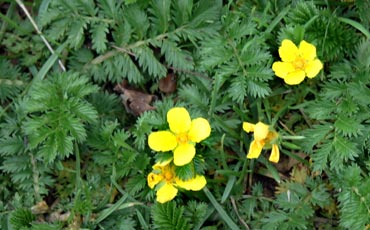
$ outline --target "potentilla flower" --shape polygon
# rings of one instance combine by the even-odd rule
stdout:
[[[295,85],[301,83],[305,77],[312,78],[316,76],[320,71],[324,67],[320,60],[316,56],[316,47],[313,45],[303,40],[300,43],[298,48],[291,40],[286,39],[282,41],[282,44],[279,49],[279,55],[283,61],[278,61],[273,63],[272,68],[276,76],[284,79],[285,83],[291,85]]]
[[[153,132],[149,135],[148,140],[148,144],[150,148],[156,151],[173,151],[174,164],[178,166],[182,166],[191,162],[195,155],[196,151],[195,144],[205,139],[210,135],[211,129],[209,122],[203,118],[198,118],[191,120],[190,116],[188,112],[185,108],[181,107],[176,107],[169,110],[167,114],[167,122],[168,120],[170,131],[159,131]]]
[[[206,184],[206,180],[204,176],[200,175],[196,175],[195,177],[185,181],[180,179],[176,176],[174,168],[177,167],[167,161],[165,166],[163,163],[158,163],[153,166],[153,171],[149,174],[147,178],[148,186],[152,189],[156,186],[156,200],[161,203],[164,203],[171,200],[176,196],[178,192],[178,188],[182,188],[186,190],[198,191],[202,189]]]
[[[252,132],[254,133],[254,140],[251,142],[247,156],[247,158],[258,158],[263,148],[272,148],[271,154],[269,158],[270,161],[276,163],[279,161],[279,149],[277,144],[276,143],[278,136],[277,132],[270,129],[270,126],[263,123],[264,122],[259,122],[256,124],[249,123],[247,122],[243,122],[243,130],[247,132],[247,133]]]

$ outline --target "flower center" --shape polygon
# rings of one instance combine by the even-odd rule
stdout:
[[[176,136],[177,140],[178,143],[180,144],[184,144],[188,142],[188,137],[187,133],[181,133]]]
[[[305,65],[306,65],[306,61],[301,57],[298,56],[294,61],[293,64],[295,68],[296,69],[300,69],[300,70],[304,69]]]
[[[164,176],[166,180],[167,181],[171,181],[173,177],[173,175],[170,171],[166,171],[168,172],[165,172]]]

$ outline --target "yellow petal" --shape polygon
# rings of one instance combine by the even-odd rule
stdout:
[[[275,73],[275,75],[281,78],[285,78],[288,74],[295,71],[295,69],[293,65],[291,63],[287,62],[274,62],[272,66],[272,69]]]
[[[185,108],[181,107],[177,107],[170,109],[167,114],[167,120],[169,124],[170,129],[173,133],[177,134],[187,132],[189,131],[191,124],[191,120],[190,116],[188,112]]]
[[[158,174],[153,173],[149,173],[148,177],[147,178],[148,185],[152,190],[156,184],[157,185],[160,181],[164,180],[163,179],[163,176]]]
[[[251,123],[247,122],[243,122],[243,130],[248,133],[250,132],[254,132],[254,127],[255,125]]]
[[[158,189],[156,195],[157,195],[157,199],[156,200],[160,203],[164,203],[171,200],[177,195],[178,189],[176,189],[173,185],[169,183],[165,183],[162,187]]]
[[[173,150],[177,145],[177,140],[175,135],[168,131],[156,131],[158,132],[153,132],[149,135],[148,139],[148,143],[149,147],[155,151],[164,151],[162,152]]]
[[[316,48],[315,46],[303,40],[300,42],[299,49],[300,56],[304,58],[305,60],[310,61],[314,60],[316,56]]]
[[[194,157],[196,152],[194,144],[187,143],[185,144],[179,145],[174,151],[174,164],[177,166],[182,166],[191,162]]]
[[[279,159],[280,156],[279,151],[278,145],[274,144],[273,146],[272,144],[272,149],[271,154],[269,158],[269,161],[276,163],[278,163]]]
[[[264,144],[255,140],[253,140],[250,145],[249,151],[247,155],[247,158],[251,159],[252,158],[258,158],[261,153],[262,149]]]
[[[279,49],[279,55],[281,58],[283,62],[291,62],[295,60],[298,55],[298,49],[296,45],[290,40],[284,39],[282,42],[282,44]]]
[[[316,76],[320,71],[323,67],[323,65],[320,60],[316,59],[308,63],[305,68],[305,71],[308,78],[312,78]]]
[[[207,183],[205,177],[201,175],[196,175],[196,177],[186,181],[181,180],[177,178],[176,179],[176,183],[178,186],[187,190],[198,191],[202,189],[206,184]]]
[[[303,70],[300,70],[293,72],[287,75],[284,79],[285,83],[289,85],[296,85],[300,83],[304,80],[305,76],[305,72]]]
[[[254,130],[254,138],[257,142],[258,141],[265,139],[268,136],[269,132],[269,126],[263,123],[264,122],[259,122],[255,125]]]
[[[191,127],[188,134],[189,139],[193,142],[199,143],[201,141],[205,139],[209,136],[211,132],[211,128],[209,123],[206,119],[202,118],[197,118],[191,121]]]

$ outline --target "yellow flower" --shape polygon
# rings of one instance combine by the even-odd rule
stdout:
[[[173,199],[177,195],[178,191],[178,186],[186,190],[198,191],[202,189],[206,185],[206,181],[205,177],[201,175],[197,175],[193,178],[189,180],[184,181],[175,176],[174,166],[170,164],[157,163],[153,167],[153,171],[149,174],[147,178],[148,186],[152,189],[156,186],[156,196],[157,196],[156,200],[161,203],[164,203]]]
[[[243,122],[243,130],[247,132],[247,133],[252,132],[254,133],[254,140],[251,142],[248,154],[247,153],[247,158],[258,158],[261,153],[261,152],[264,147],[268,148],[272,148],[271,154],[269,158],[270,161],[276,163],[279,161],[279,149],[277,144],[275,144],[276,140],[277,140],[278,136],[277,132],[273,131],[270,130],[270,126],[267,125],[261,122],[259,122],[256,124],[252,124],[247,122]]]
[[[150,148],[156,151],[173,151],[174,155],[174,165],[181,166],[187,164],[192,161],[196,153],[195,144],[205,139],[210,135],[211,129],[209,122],[203,118],[198,118],[191,120],[190,116],[188,112],[185,108],[181,107],[176,107],[169,110],[167,114],[167,120],[169,124],[170,131],[161,131],[153,132],[149,135],[148,140],[148,144]]]
[[[282,44],[279,49],[279,55],[283,62],[278,61],[273,63],[272,68],[276,76],[283,78],[286,84],[293,85],[299,84],[303,81],[305,77],[312,78],[316,76],[320,71],[324,67],[320,60],[316,56],[316,47],[313,45],[303,40],[300,43],[298,48],[291,40],[286,39],[282,41]]]

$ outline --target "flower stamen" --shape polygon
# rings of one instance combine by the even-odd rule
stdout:
[[[179,144],[183,144],[188,143],[188,137],[187,133],[180,133],[182,134],[178,134],[176,137],[177,141]]]
[[[293,63],[293,66],[297,69],[304,70],[306,65],[306,61],[301,57],[297,57]]]

